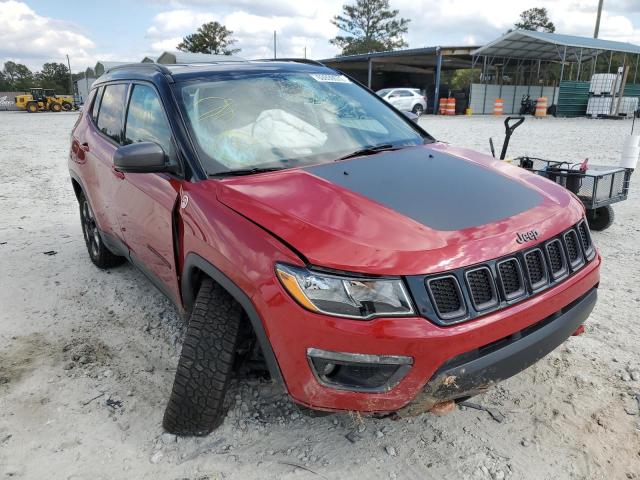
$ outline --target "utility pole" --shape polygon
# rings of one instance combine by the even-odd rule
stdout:
[[[273,38],[273,43],[274,59],[278,58],[277,57],[276,37],[276,32],[274,29]]]
[[[71,71],[69,55],[67,54],[66,56],[68,64],[69,74],[69,80],[70,94],[75,96],[73,86],[73,79]]]
[[[599,34],[599,30],[603,5],[603,0],[599,0],[597,15],[594,33],[594,38],[597,39]]]
[[[304,50],[304,57],[306,60],[307,56],[307,48],[305,45]]]

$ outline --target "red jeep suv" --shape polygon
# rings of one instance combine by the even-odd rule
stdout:
[[[134,64],[113,68],[95,82],[83,112],[73,130],[69,166],[89,255],[96,267],[109,268],[129,259],[188,316],[188,326],[163,426],[176,434],[205,435],[224,421],[224,398],[235,369],[249,355],[263,357],[272,377],[297,403],[312,409],[409,414],[425,411],[439,403],[467,398],[525,369],[558,346],[586,320],[595,305],[601,259],[592,242],[581,202],[565,189],[535,174],[482,154],[438,142],[407,117],[350,78],[312,61],[223,61],[217,64],[181,65]]]

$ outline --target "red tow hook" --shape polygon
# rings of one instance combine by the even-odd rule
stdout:
[[[572,334],[572,336],[577,336],[581,335],[585,333],[585,329],[584,325],[580,325]]]

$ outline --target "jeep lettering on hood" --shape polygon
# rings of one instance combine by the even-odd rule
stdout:
[[[518,233],[530,232],[534,224],[549,237],[557,233],[556,221],[564,226],[576,222],[583,216],[580,204],[565,190],[540,177],[487,156],[441,144],[430,144],[325,164],[259,175],[222,180],[218,195],[221,202],[272,233],[297,250],[310,263],[329,268],[365,273],[404,275],[436,272],[480,262],[508,254],[523,247],[513,243]]]

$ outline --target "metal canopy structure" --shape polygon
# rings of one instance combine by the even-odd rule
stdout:
[[[629,43],[552,33],[532,31],[515,30],[506,34],[498,39],[474,51],[472,56],[499,57],[517,59],[524,59],[548,61],[563,61],[569,58],[582,58],[583,61],[596,56],[598,52],[606,51],[633,54],[640,54],[640,46]]]
[[[478,46],[436,46],[419,48],[354,55],[349,55],[320,60],[324,64],[336,69],[352,73],[367,73],[367,87],[372,88],[373,73],[378,72],[388,72],[412,74],[421,74],[433,76],[436,90],[433,100],[435,110],[439,96],[440,75],[443,70],[470,69],[473,65],[472,51],[477,50]]]
[[[635,84],[638,74],[640,62],[640,46],[629,43],[586,37],[535,31],[514,30],[472,52],[474,68],[481,58],[481,84],[472,84],[472,90],[482,97],[482,111],[496,98],[501,98],[505,95],[511,95],[512,106],[515,110],[516,92],[525,88],[524,95],[529,95],[532,88],[542,96],[544,88],[553,87],[552,102],[556,103],[556,93],[558,93],[558,112],[566,106],[574,104],[576,99],[570,91],[577,89],[588,93],[589,83],[595,73],[601,73],[621,75],[622,91],[628,79]],[[487,89],[493,86],[497,87],[497,91],[487,94]],[[564,91],[565,105],[559,96]],[[579,93],[582,102],[584,95]]]

